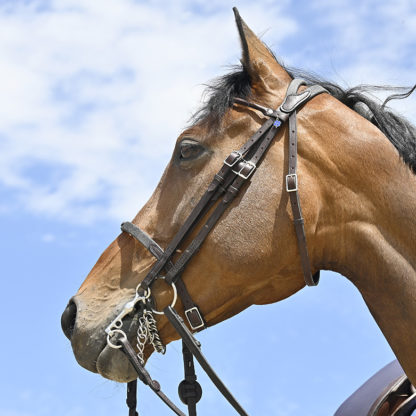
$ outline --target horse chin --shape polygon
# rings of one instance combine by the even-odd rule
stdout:
[[[125,383],[137,379],[137,374],[127,357],[120,349],[110,347],[107,343],[102,348],[95,362],[96,370],[103,377],[113,381]],[[133,345],[136,336],[138,327],[137,320],[130,318],[125,319],[124,326],[127,337]],[[146,362],[151,353],[150,348],[145,348],[144,355]]]
[[[122,350],[112,348],[106,345],[99,355],[96,361],[96,369],[99,374],[104,377],[111,380],[119,382],[128,382],[133,380],[137,378],[137,374],[125,355],[120,351]]]
[[[102,376],[113,381],[122,382],[128,382],[137,379],[137,374],[133,367],[126,356],[121,349],[113,348],[106,344],[102,349],[97,358],[95,363],[96,365],[96,371]],[[137,320],[127,319],[124,323],[126,334],[130,342],[134,339],[137,332]]]
[[[109,318],[104,324],[80,325],[75,328],[71,339],[71,343],[74,355],[79,365],[91,372],[99,374],[108,379],[119,382],[127,382],[137,378],[137,374],[125,355],[120,349],[110,347],[107,343],[107,336],[104,329],[111,320]],[[129,340],[134,340],[137,332],[137,321],[130,318],[125,320],[124,325],[124,329]]]

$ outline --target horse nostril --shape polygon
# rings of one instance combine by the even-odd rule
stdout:
[[[67,337],[70,341],[72,336],[75,325],[76,320],[77,308],[75,303],[72,299],[68,304],[61,317],[61,326],[64,333],[66,337]]]

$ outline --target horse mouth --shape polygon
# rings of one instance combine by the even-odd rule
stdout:
[[[121,349],[115,349],[106,344],[98,356],[95,364],[96,372],[105,378],[118,382],[122,382],[122,383],[131,381],[137,378],[137,374],[129,361]]]
[[[107,343],[107,335],[106,337],[106,342],[96,360],[96,371],[102,376],[108,379],[119,382],[128,382],[137,378],[137,374],[127,357],[124,353],[121,348],[114,348]],[[138,328],[138,317],[136,313],[133,317],[126,318],[123,322],[123,329],[126,335],[129,340],[134,340],[136,336]]]
[[[104,327],[100,327],[91,334],[79,330],[74,332],[71,342],[73,351],[76,359],[79,365],[92,372],[97,373],[110,380],[120,382],[127,382],[137,378],[137,374],[127,358],[120,348],[114,348],[109,346],[107,342],[107,335],[104,330]],[[137,331],[138,326],[137,319],[133,318],[125,319],[123,328],[129,340],[133,340]]]

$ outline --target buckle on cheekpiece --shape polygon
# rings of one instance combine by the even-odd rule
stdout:
[[[290,174],[286,175],[286,191],[289,192],[294,192],[298,191],[298,186],[297,175],[295,172],[294,174]],[[293,178],[293,186],[291,186],[290,182]]]
[[[254,172],[256,168],[256,164],[250,161],[247,161],[243,160],[242,163],[243,163],[240,169],[238,170],[233,170],[233,172],[239,176],[244,179],[248,179]]]
[[[189,323],[192,330],[194,331],[205,326],[202,316],[198,308],[196,306],[189,309],[185,310],[185,315]]]
[[[242,155],[241,153],[237,151],[233,151],[224,161],[224,164],[230,167],[233,167],[238,161],[242,159]]]

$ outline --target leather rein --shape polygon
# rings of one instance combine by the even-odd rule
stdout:
[[[174,308],[178,295],[184,305],[184,314],[192,331],[196,332],[206,328],[206,323],[199,308],[193,301],[181,277],[185,267],[198,250],[223,213],[227,209],[254,172],[268,149],[281,125],[289,120],[289,153],[288,172],[286,176],[286,190],[289,194],[301,263],[305,281],[308,286],[316,286],[319,280],[319,271],[313,274],[309,260],[298,188],[297,167],[297,143],[296,110],[315,96],[328,91],[318,85],[309,86],[299,93],[299,87],[307,85],[303,79],[294,79],[289,86],[282,104],[275,110],[238,98],[234,99],[233,105],[249,107],[261,112],[267,119],[242,147],[228,156],[203,195],[172,240],[164,250],[148,235],[136,225],[126,221],[120,228],[139,241],[156,258],[156,262],[143,280],[137,287],[135,297],[124,306],[122,310],[106,329],[108,345],[113,348],[119,348],[124,352],[136,371],[139,379],[156,393],[175,414],[182,416],[186,416],[161,390],[158,382],[152,378],[144,367],[143,351],[147,344],[151,344],[156,351],[164,353],[165,347],[160,339],[153,314],[164,314],[182,338],[185,378],[180,384],[178,389],[180,398],[187,406],[189,416],[196,416],[196,404],[202,396],[202,390],[195,373],[193,360],[194,356],[210,378],[223,395],[240,415],[247,416],[247,414],[208,363],[201,351],[201,346]],[[152,283],[161,278],[173,288],[173,302],[162,311],[157,311],[151,292]],[[139,353],[135,352],[122,328],[124,317],[137,313],[139,324],[137,338],[137,346]],[[178,248],[189,235],[202,221],[212,207],[213,211],[192,240],[174,263],[172,259]],[[137,380],[128,383],[127,392],[127,404],[129,408],[129,416],[136,416],[136,398]]]

